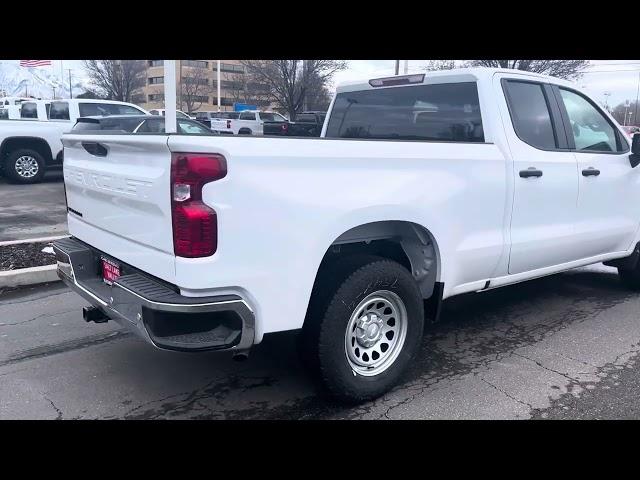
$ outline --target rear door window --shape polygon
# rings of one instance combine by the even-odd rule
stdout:
[[[377,88],[370,90],[339,93],[336,97],[325,136],[336,138],[355,138],[457,142],[484,142],[484,136],[476,82],[464,82],[389,88]]]
[[[509,109],[515,132],[522,141],[534,147],[544,150],[552,150],[558,148],[558,144],[553,125],[549,107],[549,102],[542,85],[538,83],[508,80],[505,85]]]
[[[69,106],[67,102],[52,102],[50,107],[49,114],[49,119],[54,120],[70,120],[69,111]]]
[[[31,102],[26,102],[22,104],[21,113],[21,118],[38,118],[37,111],[37,106],[35,103]]]
[[[243,112],[242,114],[241,112],[239,119],[242,120],[246,120],[255,121],[255,113],[249,112]]]

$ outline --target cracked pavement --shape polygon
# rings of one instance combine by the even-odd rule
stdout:
[[[427,327],[422,349],[401,384],[382,398],[356,407],[346,407],[327,400],[298,362],[294,333],[268,335],[245,362],[234,362],[228,353],[182,353],[157,351],[114,324],[85,324],[80,313],[85,302],[60,283],[0,293],[0,419],[161,419],[469,419],[640,418],[640,368],[636,358],[640,350],[640,294],[627,291],[618,280],[615,269],[598,265],[495,290],[448,299],[444,304],[441,322]]]

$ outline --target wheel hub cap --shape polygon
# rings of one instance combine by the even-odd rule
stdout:
[[[391,291],[381,290],[373,293],[364,298],[354,310],[349,320],[345,334],[345,349],[348,362],[354,371],[364,376],[371,376],[378,375],[391,366],[402,349],[406,336],[408,320],[405,305],[398,295]]]
[[[382,318],[378,317],[375,313],[368,314],[359,320],[356,330],[356,341],[362,346],[367,348],[376,344],[382,336],[383,324]]]
[[[15,169],[16,173],[22,177],[27,178],[31,178],[35,176],[38,172],[39,168],[38,164],[35,158],[30,156],[21,156],[16,160],[15,165]]]

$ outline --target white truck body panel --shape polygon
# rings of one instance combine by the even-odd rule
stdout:
[[[567,151],[544,152],[521,141],[515,133],[500,82],[504,78],[520,78],[574,87],[571,83],[532,74],[488,69],[427,73],[424,84],[477,81],[485,142],[476,143],[333,139],[193,137],[177,135],[135,136],[65,134],[65,176],[69,205],[84,215],[69,214],[69,230],[73,236],[133,266],[178,286],[184,296],[206,296],[231,293],[242,296],[256,315],[256,343],[265,333],[301,328],[320,261],[336,239],[353,228],[375,222],[390,221],[410,222],[427,230],[435,242],[438,266],[436,280],[444,283],[443,297],[514,283],[582,265],[629,255],[638,241],[640,221],[640,170],[629,167],[628,153],[615,156]],[[211,257],[189,259],[172,256],[169,171],[171,152],[216,153],[226,157],[228,175],[203,187],[203,202],[216,211],[218,224],[218,249]],[[110,155],[98,161],[82,148],[81,141],[98,141],[108,149]],[[599,162],[608,164],[601,177],[582,177],[579,170],[598,166]],[[546,172],[540,179],[520,178],[518,172],[534,166]],[[369,84],[357,83],[338,87],[338,92],[373,89]],[[327,116],[322,135],[326,133],[334,101]]]

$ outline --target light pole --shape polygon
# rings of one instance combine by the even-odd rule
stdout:
[[[71,72],[72,69],[67,69],[69,78],[69,83],[70,95],[70,99],[73,99],[72,89]]]
[[[640,94],[640,73],[639,71],[638,84],[637,93],[635,106],[634,111],[635,111],[634,116],[634,122],[637,126],[638,122],[637,116],[638,110],[638,105]]]
[[[628,111],[630,104],[629,100],[626,100],[625,107],[625,112],[623,120],[623,126],[626,126],[627,116]]]
[[[607,91],[603,93],[605,97],[605,107],[607,111],[610,111],[610,106],[609,108],[608,100],[611,94],[612,93]]]

